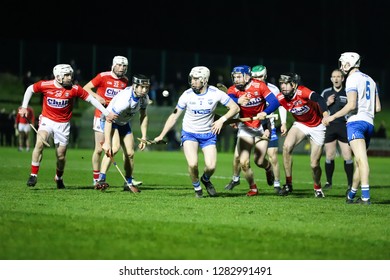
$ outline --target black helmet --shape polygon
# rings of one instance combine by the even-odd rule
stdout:
[[[299,84],[300,82],[300,77],[299,75],[295,73],[289,72],[290,73],[285,73],[281,74],[279,79],[279,83],[292,83]]]
[[[300,77],[298,74],[290,72],[291,73],[284,73],[280,75],[279,81],[279,85],[283,83],[284,84],[291,84],[292,89],[288,92],[284,90],[281,89],[281,91],[284,96],[287,100],[291,100],[295,93],[298,86],[300,82]]]
[[[141,74],[137,74],[133,76],[133,84],[142,85],[150,85],[150,79],[146,76]]]

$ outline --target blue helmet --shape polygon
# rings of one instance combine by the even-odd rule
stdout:
[[[251,67],[246,65],[241,65],[233,68],[231,75],[232,81],[236,88],[240,90],[244,90],[246,85],[250,82],[251,78]],[[243,80],[244,81],[239,83],[235,81],[235,74],[239,74],[238,73],[242,74]]]
[[[248,74],[246,75],[251,75],[251,67],[246,65],[242,65],[234,67],[231,74],[238,73],[242,73],[243,75]]]

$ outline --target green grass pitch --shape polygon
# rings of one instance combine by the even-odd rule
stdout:
[[[31,153],[17,152],[16,148],[0,148],[1,157],[0,166],[0,259],[7,260],[331,260],[390,260],[390,183],[389,158],[369,157],[371,172],[370,178],[372,205],[346,205],[345,200],[346,180],[342,160],[337,157],[333,189],[325,191],[325,199],[316,199],[314,195],[308,155],[295,155],[293,170],[294,193],[287,197],[278,197],[266,183],[264,170],[254,167],[255,175],[260,192],[258,197],[245,197],[248,187],[242,176],[240,185],[232,191],[225,191],[224,187],[231,178],[233,154],[219,152],[217,169],[212,179],[219,196],[214,198],[195,199],[183,152],[147,151],[135,153],[135,178],[144,182],[139,195],[123,191],[123,181],[118,171],[112,165],[107,175],[110,188],[104,192],[94,190],[92,186],[91,149],[69,149],[64,177],[66,190],[57,190],[53,179],[55,172],[55,157],[53,147],[45,150],[37,185],[33,188],[26,187],[26,182],[30,173]],[[203,168],[203,158],[200,152],[200,173]],[[117,154],[118,165],[122,168],[121,156]],[[320,164],[324,166],[324,157]],[[323,185],[325,175],[323,168]],[[283,170],[281,176],[284,183]]]

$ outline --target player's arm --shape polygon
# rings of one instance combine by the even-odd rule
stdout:
[[[236,102],[230,98],[228,103],[225,105],[228,109],[228,110],[225,114],[215,121],[213,122],[211,130],[213,134],[219,134],[222,128],[224,123],[229,119],[233,118],[235,116],[240,112],[240,108]]]
[[[104,116],[105,116],[107,121],[110,122],[117,118],[117,115],[113,113],[108,111],[97,99],[92,96],[93,95],[88,94],[88,97],[84,100],[90,103],[96,108],[101,111]]]
[[[224,120],[224,123],[227,119],[231,119],[232,118],[240,112],[240,108],[235,101],[231,99],[226,105],[226,106],[228,109],[227,113],[220,118]]]
[[[228,93],[228,95],[235,103],[239,104],[239,100],[238,102],[239,98],[233,93]]]
[[[140,112],[140,129],[142,137],[141,138],[145,140],[147,139],[147,135],[148,121],[148,117],[146,113],[146,109],[142,109],[141,107]]]
[[[104,98],[103,98],[94,91],[95,87],[92,82],[93,81],[89,81],[83,88],[85,90],[96,99],[101,103],[101,104],[106,105],[106,102]]]
[[[323,112],[323,116],[328,116],[329,114],[327,104],[324,98],[319,94],[315,92],[312,92],[310,96],[310,100],[311,100],[318,103],[322,112]]]
[[[381,111],[381,103],[380,101],[378,92],[376,92],[375,95],[375,100],[376,98],[375,103],[375,112],[377,113]]]
[[[326,117],[323,121],[323,125],[327,125],[334,120],[340,117],[342,117],[346,115],[352,111],[356,109],[357,96],[357,92],[355,91],[351,91],[347,93],[347,103],[345,106],[335,113],[331,115]]]
[[[33,89],[33,85],[30,85],[26,90],[24,96],[21,107],[20,106],[18,114],[19,113],[21,117],[28,117],[28,105],[32,96],[34,92]]]
[[[261,119],[259,120],[263,120],[267,117],[266,116],[274,112],[280,105],[278,100],[275,95],[271,92],[265,97],[265,99],[268,104],[265,109],[261,112],[257,114],[257,118]]]
[[[280,105],[279,101],[273,93],[269,93],[265,98],[265,99],[268,104],[268,105],[264,110],[264,112],[268,115],[272,113],[278,109]]]
[[[286,124],[287,120],[287,111],[283,106],[279,106],[278,110],[279,112],[280,121],[282,125],[285,124]]]
[[[154,141],[159,142],[164,138],[167,133],[171,130],[176,123],[183,110],[176,106],[174,110],[171,114],[166,121],[163,129],[159,136],[155,137]]]
[[[112,148],[112,134],[111,136],[112,128],[112,122],[106,122],[108,121],[104,122],[104,142],[102,146],[102,148],[105,152],[105,153],[108,157],[112,156],[111,152]]]

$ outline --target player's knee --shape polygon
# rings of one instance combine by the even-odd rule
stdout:
[[[291,154],[293,150],[294,146],[290,144],[286,143],[283,145],[283,154]]]
[[[249,171],[250,165],[250,163],[248,159],[247,161],[241,162],[240,163],[242,169],[245,173],[248,169]]]

